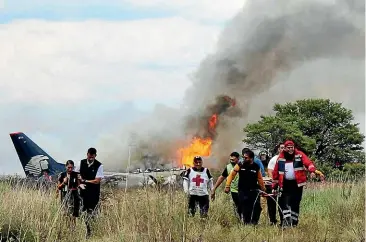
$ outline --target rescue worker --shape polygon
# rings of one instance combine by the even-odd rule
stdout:
[[[239,202],[241,216],[240,216],[244,224],[252,224],[256,225],[259,221],[261,211],[260,200],[259,196],[260,192],[265,190],[264,181],[263,183],[262,174],[260,168],[254,161],[254,153],[250,150],[244,152],[243,158],[244,158],[243,162],[236,164],[234,168],[231,172],[227,180],[225,189],[225,193],[229,193],[232,181],[234,180],[237,174],[239,174],[238,186]]]
[[[215,198],[215,192],[216,190],[221,184],[229,175],[233,169],[236,164],[238,164],[240,156],[238,152],[232,152],[230,155],[230,161],[226,166],[221,175],[218,179],[211,193],[211,199],[214,200]],[[231,194],[235,209],[235,212],[238,217],[241,213],[239,204],[238,187],[238,182],[239,176],[236,176],[233,180],[231,184],[230,189]]]
[[[97,212],[97,207],[99,203],[100,195],[100,183],[102,178],[104,177],[103,172],[103,167],[102,163],[95,159],[97,155],[97,150],[94,148],[89,148],[87,152],[87,158],[80,161],[80,166],[75,170],[80,173],[80,177],[82,185],[85,185],[85,189],[80,190],[80,194],[82,199],[83,205],[82,210],[87,213],[86,225],[87,229],[87,237],[90,237],[91,234],[90,221],[94,217]]]
[[[57,189],[57,193],[60,193],[61,202],[66,208],[67,214],[72,216],[71,221],[71,226],[73,230],[75,227],[76,218],[79,217],[80,203],[81,200],[79,195],[78,188],[80,184],[80,181],[78,177],[78,173],[74,171],[74,163],[72,160],[68,160],[65,165],[66,167],[66,171],[59,174],[58,181]]]
[[[209,206],[209,193],[208,189],[213,190],[213,178],[208,168],[203,167],[202,163],[203,163],[201,156],[196,156],[193,161],[194,167],[187,169],[187,170],[183,178],[183,185],[184,191],[188,196],[188,213],[194,217],[196,210],[196,204],[199,204],[201,218],[206,218],[208,214]]]
[[[300,204],[302,199],[303,188],[307,181],[305,167],[310,173],[310,177],[314,179],[316,169],[312,161],[302,152],[294,148],[294,141],[287,140],[284,144],[285,149],[280,152],[278,159],[273,171],[273,181],[272,188],[276,189],[278,186],[280,191],[279,204],[282,211],[282,216],[280,216],[282,227],[297,226],[299,221]]]
[[[262,175],[262,177],[265,177],[266,176],[265,172],[265,168],[264,168],[263,164],[260,159],[255,156],[254,159],[254,163],[255,163],[260,167],[260,171]],[[248,151],[252,151],[248,148],[243,148],[242,152],[242,156],[244,156],[244,153]],[[238,162],[242,162],[244,160],[242,159]]]

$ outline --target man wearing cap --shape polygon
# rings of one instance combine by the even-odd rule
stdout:
[[[284,144],[285,149],[280,152],[272,174],[273,180],[272,188],[275,189],[279,187],[281,194],[279,198],[279,205],[282,211],[280,218],[281,222],[281,226],[287,227],[288,226],[298,226],[300,203],[302,198],[303,188],[306,184],[307,179],[306,176],[305,168],[309,171],[312,178],[316,176],[315,172],[316,169],[313,163],[305,154],[294,147],[294,141],[287,140]]]
[[[232,152],[230,155],[230,161],[226,166],[220,177],[218,179],[212,191],[211,192],[211,199],[214,200],[215,198],[215,192],[216,190],[221,184],[229,175],[234,168],[236,164],[238,164],[240,156],[238,152]],[[235,209],[235,211],[238,217],[241,214],[240,209],[239,203],[238,186],[238,182],[239,176],[236,176],[233,180],[230,187],[231,196],[234,203]]]
[[[184,192],[188,195],[188,206],[189,208],[188,213],[194,217],[196,210],[196,204],[199,204],[201,218],[206,218],[208,213],[209,207],[209,193],[208,189],[213,190],[213,178],[208,169],[202,166],[202,158],[199,156],[195,156],[193,162],[194,166],[188,169],[185,173],[183,183]]]

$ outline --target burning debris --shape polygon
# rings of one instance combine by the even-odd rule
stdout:
[[[190,132],[194,132],[192,136],[191,143],[187,146],[178,150],[178,157],[180,157],[181,164],[187,167],[191,167],[193,164],[193,158],[196,156],[200,156],[207,157],[211,155],[211,148],[214,141],[217,135],[216,129],[220,121],[220,117],[226,115],[231,109],[238,115],[242,112],[237,108],[235,99],[228,96],[223,95],[216,98],[216,103],[212,105],[207,106],[205,112],[200,116],[191,118],[188,122],[187,128],[193,127],[197,130],[191,129]]]

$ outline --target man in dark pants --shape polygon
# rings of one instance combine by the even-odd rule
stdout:
[[[297,226],[299,221],[300,203],[302,198],[303,186],[306,185],[307,180],[305,168],[309,171],[312,178],[316,177],[316,169],[313,163],[304,153],[297,149],[296,149],[293,141],[288,140],[284,143],[285,149],[280,153],[272,174],[273,176],[273,183],[272,188],[275,189],[279,187],[281,194],[278,201],[282,211],[282,216],[280,216],[281,222],[281,226],[285,227],[290,226]]]
[[[80,173],[81,183],[85,185],[85,189],[81,189],[80,193],[83,203],[83,209],[88,215],[86,220],[87,232],[87,237],[91,236],[90,220],[93,218],[97,211],[97,206],[99,202],[100,194],[100,183],[103,176],[103,165],[99,161],[95,159],[97,155],[97,152],[95,148],[89,148],[87,152],[87,159],[81,160],[80,165],[78,171]]]
[[[187,169],[183,178],[184,179],[183,184],[184,192],[188,195],[189,199],[188,203],[189,211],[188,211],[190,215],[194,216],[196,211],[196,205],[198,202],[200,209],[200,214],[201,218],[206,218],[208,214],[209,206],[209,190],[213,190],[213,178],[208,169],[202,166],[202,159],[200,156],[196,156],[193,161],[194,167]]]
[[[239,161],[240,156],[238,152],[232,152],[230,155],[230,161],[226,166],[221,175],[218,179],[212,191],[211,192],[211,199],[214,200],[215,198],[215,192],[216,190],[221,184],[229,175],[233,169],[234,167]],[[231,194],[233,202],[234,202],[235,210],[236,215],[240,218],[240,213],[241,215],[239,203],[238,186],[238,182],[239,176],[236,176],[234,180],[232,181],[230,189]]]
[[[239,202],[241,207],[240,211],[241,211],[244,224],[252,224],[256,225],[259,221],[261,210],[260,200],[259,193],[259,188],[261,191],[265,191],[265,188],[260,168],[254,161],[254,153],[250,150],[244,152],[243,158],[244,158],[243,162],[235,165],[227,180],[225,190],[226,194],[230,192],[231,182],[239,172],[238,191],[239,189]]]
[[[272,193],[272,177],[273,179],[272,173],[280,153],[285,149],[284,144],[281,143],[276,147],[277,153],[278,151],[277,155],[273,156],[268,163],[267,170],[268,175],[271,179],[270,181],[265,182],[266,189],[266,193],[270,194]],[[267,200],[268,214],[270,219],[271,225],[273,225],[277,224],[277,220],[276,215],[277,206],[276,202],[277,198],[276,194],[274,194],[270,196],[267,196]],[[279,216],[281,217],[282,215],[279,210]]]

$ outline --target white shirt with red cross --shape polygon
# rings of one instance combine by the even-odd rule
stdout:
[[[189,175],[183,178],[186,179],[186,183],[188,183],[188,191],[190,195],[204,196],[209,194],[208,188],[209,188],[213,181],[213,179],[207,172],[207,168],[204,168],[203,171],[194,171],[196,170],[190,168],[190,170],[188,174]]]

